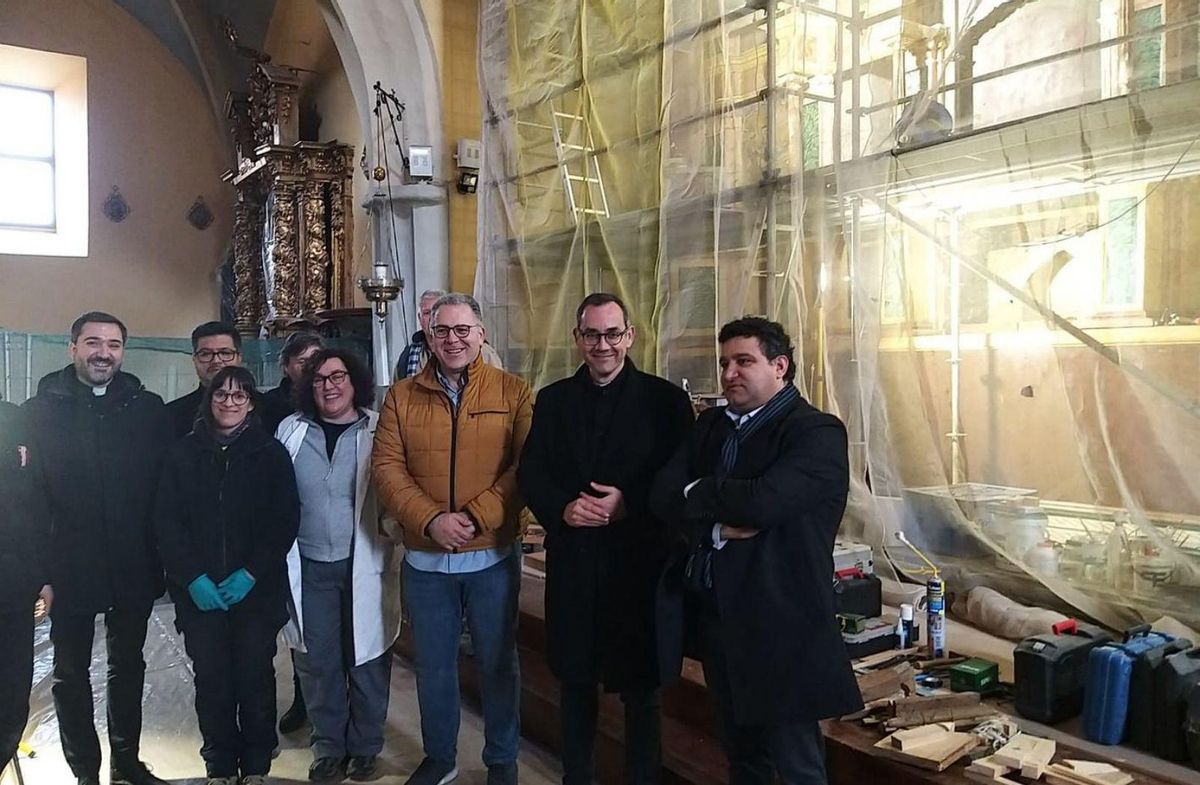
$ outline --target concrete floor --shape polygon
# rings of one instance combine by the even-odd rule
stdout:
[[[146,649],[147,671],[141,758],[152,766],[155,774],[180,785],[203,785],[204,766],[199,756],[200,738],[193,707],[192,673],[180,639],[173,627],[173,608],[169,604],[156,607],[150,623]],[[21,756],[21,767],[26,785],[71,785],[74,781],[60,751],[50,692],[51,650],[48,639],[48,624],[42,623],[36,634],[35,673],[30,726],[25,737],[34,750],[34,757]],[[400,785],[422,760],[416,692],[413,673],[399,659],[393,668],[390,705],[380,777],[374,781],[382,785]],[[487,772],[480,759],[483,742],[482,718],[475,710],[464,706],[459,741],[459,784],[483,785]],[[307,729],[280,739],[280,753],[273,766],[270,781],[281,784],[307,783],[307,771],[312,759],[307,743]],[[546,785],[560,781],[558,761],[541,748],[525,742],[520,756],[520,782],[524,785]],[[98,625],[92,667],[97,723],[106,755],[104,681],[105,659],[102,620]],[[276,659],[281,713],[292,698],[290,659],[282,648]],[[10,774],[0,781],[5,785],[16,780]],[[106,766],[101,779],[107,784]]]

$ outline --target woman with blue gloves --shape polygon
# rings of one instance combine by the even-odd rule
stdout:
[[[292,463],[285,448],[261,427],[252,413],[260,398],[252,374],[240,366],[223,368],[204,391],[200,419],[193,432],[172,446],[164,467],[157,498],[156,517],[158,544],[176,611],[176,621],[195,672],[195,705],[203,740],[201,751],[210,785],[262,785],[270,769],[272,752],[277,744],[274,658],[277,634],[288,618],[288,583],[286,557],[299,529],[300,506]]]

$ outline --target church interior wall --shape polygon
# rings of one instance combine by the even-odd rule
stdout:
[[[229,164],[227,146],[202,87],[151,33],[111,0],[19,0],[0,4],[0,43],[77,55],[87,58],[89,134],[88,220],[90,225],[87,257],[75,258],[0,254],[0,326],[17,332],[63,333],[78,313],[99,308],[120,315],[135,335],[186,336],[197,323],[214,317],[218,310],[217,268],[222,263],[231,231],[231,190],[219,178]],[[116,186],[130,207],[129,215],[118,224],[104,217],[101,205]],[[206,230],[196,230],[185,218],[196,197],[203,197],[215,219]]]
[[[452,179],[457,170],[453,156],[459,139],[481,139],[481,109],[477,71],[477,32],[478,0],[442,0],[443,43],[440,51],[443,98],[443,116],[446,139],[445,169]],[[477,259],[476,246],[477,198],[475,194],[459,194],[452,180],[448,185],[450,286],[456,291],[473,292]]]

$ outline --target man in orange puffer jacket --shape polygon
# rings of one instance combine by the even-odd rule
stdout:
[[[407,781],[407,785],[444,785],[457,777],[456,746],[459,724],[458,647],[464,608],[480,674],[485,733],[483,759],[488,768],[487,785],[516,785],[519,742],[519,675],[515,639],[520,567],[520,502],[515,469],[532,421],[532,392],[521,378],[489,366],[480,358],[485,332],[478,303],[468,295],[451,293],[440,298],[433,307],[429,332],[434,359],[418,375],[397,382],[388,392],[375,436],[372,471],[380,503],[400,523],[407,553],[403,570],[404,596],[414,636],[415,666],[425,759]]]

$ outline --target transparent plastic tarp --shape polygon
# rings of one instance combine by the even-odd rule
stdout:
[[[799,387],[815,403],[839,414],[850,427],[854,486],[843,531],[888,552],[908,576],[915,561],[893,544],[902,529],[947,571],[951,593],[986,584],[1012,597],[1118,626],[1168,615],[1200,627],[1200,350],[1200,80],[1200,11],[1194,4],[1129,0],[839,0],[776,2],[729,0],[483,0],[479,60],[485,117],[477,290],[495,339],[537,387],[570,373],[576,361],[570,335],[576,302],[590,290],[616,291],[631,305],[638,334],[634,361],[698,392],[717,392],[715,327],[745,313],[781,319],[796,339]]]

